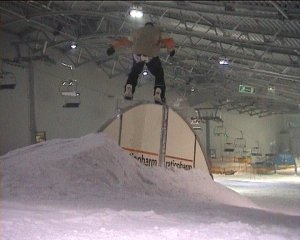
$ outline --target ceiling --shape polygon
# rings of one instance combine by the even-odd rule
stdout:
[[[165,49],[161,50],[161,57],[165,71],[167,90],[174,91],[183,99],[190,108],[208,101],[213,107],[236,111],[254,116],[263,117],[275,114],[300,113],[300,1],[112,1],[0,1],[1,22],[0,30],[18,36],[18,41],[10,42],[16,49],[14,59],[1,58],[8,63],[21,63],[31,60],[40,60],[57,63],[57,54],[63,54],[75,68],[91,62],[101,69],[111,78],[128,72],[131,62],[130,48],[117,52],[112,56],[106,56],[106,50],[111,42],[119,37],[128,35],[147,21],[152,21],[161,26],[165,32],[174,38],[176,45],[176,53],[173,58],[169,58]],[[144,15],[143,19],[130,18],[129,11],[134,4],[143,9]],[[31,57],[19,50],[25,45],[31,49]],[[218,60],[224,56],[228,60],[228,65],[220,65]],[[70,44],[73,40],[79,45],[74,51],[70,51]],[[247,92],[239,92],[240,85],[251,86],[244,88]],[[249,89],[255,89],[255,93],[249,93]]]

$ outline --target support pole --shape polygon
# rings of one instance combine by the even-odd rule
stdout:
[[[166,150],[167,136],[168,118],[168,107],[165,105],[163,105],[162,108],[162,125],[161,130],[160,143],[159,160],[159,166],[164,166],[165,168],[165,160]]]
[[[119,119],[120,119],[119,132],[118,145],[121,146],[122,132],[123,117],[123,114],[120,114]]]
[[[36,125],[35,106],[35,93],[34,74],[34,66],[32,60],[30,60],[29,63],[29,73],[28,78],[29,76],[28,82],[29,80],[28,92],[29,106],[28,104],[29,112],[29,122],[30,140],[30,144],[32,144],[36,143],[35,137],[36,133]]]
[[[196,135],[194,135],[194,146],[193,161],[193,168],[195,168],[196,156],[196,150],[197,142]]]
[[[206,119],[206,151],[208,159],[210,160],[211,157],[210,152],[210,120],[208,119]]]

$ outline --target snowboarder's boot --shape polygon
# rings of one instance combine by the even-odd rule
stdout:
[[[132,86],[131,84],[127,84],[125,88],[124,97],[124,99],[128,100],[132,100],[133,99]]]
[[[161,98],[161,88],[157,87],[155,91],[154,98],[154,102],[157,104],[164,104],[165,102],[165,98]]]

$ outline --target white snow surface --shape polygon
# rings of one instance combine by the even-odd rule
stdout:
[[[209,174],[198,169],[187,170],[173,169],[167,169],[159,167],[146,167],[131,157],[104,133],[93,133],[79,138],[67,139],[56,139],[14,150],[0,157],[1,171],[1,219],[0,240],[10,240],[41,239],[45,240],[136,239],[262,239],[298,239],[300,235],[300,213],[293,215],[282,212],[278,212],[256,205],[248,198],[213,180]]]

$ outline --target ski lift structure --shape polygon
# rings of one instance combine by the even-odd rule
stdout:
[[[226,136],[227,132],[226,133],[226,129],[223,125],[223,123],[222,121],[222,125],[216,126],[214,129],[214,135],[217,136]]]
[[[220,114],[219,113],[219,109],[217,108],[195,108],[196,115],[196,119],[200,120],[203,124],[204,123],[211,120],[217,122],[223,122],[223,121]]]
[[[201,130],[202,129],[200,125],[200,121],[201,120],[197,119],[197,117],[191,117],[191,125],[193,129],[197,130]]]
[[[243,136],[243,132],[241,131],[240,130],[241,136],[242,137],[236,138],[234,140],[234,144],[235,148],[239,148],[243,149],[246,148],[246,141]]]
[[[77,80],[76,80],[73,79],[63,80],[60,86],[60,92],[64,99],[64,103],[63,107],[66,108],[78,108],[80,104],[80,94],[77,89]]]
[[[73,79],[73,71],[72,73],[73,68],[72,65],[64,64],[66,63],[60,63],[64,66],[70,68],[71,73],[72,77],[68,79],[61,82],[59,89],[60,94],[62,95],[64,100],[64,104],[63,107],[66,108],[78,108],[80,104],[80,94],[77,88],[78,87],[78,83],[77,80]]]
[[[16,85],[16,76],[12,72],[8,72],[3,70],[3,63],[2,61],[0,72],[0,90],[7,89],[15,89]]]
[[[190,123],[193,129],[197,130],[201,130],[202,129],[200,125],[201,121],[199,120],[197,116],[193,116],[192,118],[191,116],[191,122]]]
[[[262,160],[262,154],[261,149],[259,145],[259,143],[257,140],[257,146],[256,146],[252,148],[251,149],[251,155],[252,163],[254,163],[261,162]]]
[[[219,108],[213,107],[209,107],[211,108],[195,108],[196,116],[193,120],[196,121],[198,121],[198,123],[205,123],[206,125],[205,130],[206,128],[206,153],[209,158],[211,156],[210,139],[210,121],[220,122],[224,122],[223,121],[220,114],[219,113]]]
[[[227,135],[226,143],[225,141],[224,146],[224,155],[222,155],[222,161],[224,158],[224,156],[226,160],[227,158],[227,161],[232,161],[234,158],[235,151],[234,142],[232,141],[227,140],[229,139]]]
[[[240,130],[241,136],[242,137],[235,138],[234,141],[234,145],[236,153],[240,153],[238,154],[240,155],[235,157],[241,157],[245,155],[245,151],[244,151],[246,147],[246,141],[243,136],[243,132],[241,131]]]
[[[226,142],[224,145],[224,152],[231,153],[233,153],[235,150],[234,143],[230,142]]]
[[[15,89],[16,85],[16,78],[14,74],[10,72],[0,72],[0,90],[7,89]]]
[[[256,146],[252,148],[251,149],[251,155],[254,156],[262,156],[261,150],[259,146],[259,142],[257,140],[257,146]]]
[[[234,142],[228,141],[228,138],[224,144],[224,152],[233,153],[235,151],[235,147]]]

